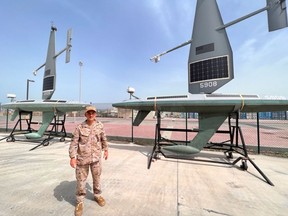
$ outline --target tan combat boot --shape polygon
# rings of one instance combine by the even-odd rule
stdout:
[[[96,202],[97,202],[99,206],[103,207],[106,203],[104,198],[101,196],[95,196],[94,198]]]
[[[75,216],[82,216],[83,210],[83,205],[84,207],[83,202],[79,202],[81,203],[77,203],[77,205],[75,207]]]

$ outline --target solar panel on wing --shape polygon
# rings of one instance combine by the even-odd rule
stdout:
[[[197,82],[206,80],[210,80],[228,78],[229,76],[228,60],[228,56],[219,56],[221,57],[212,58],[199,61],[195,62],[193,62],[189,65],[190,81],[191,82]]]

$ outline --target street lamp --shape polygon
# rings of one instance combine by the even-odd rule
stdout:
[[[79,102],[81,102],[81,95],[82,97],[81,93],[82,95],[81,91],[81,87],[82,79],[81,81],[82,77],[81,79],[82,70],[83,62],[81,61],[79,61],[80,70],[79,74],[80,72],[79,86]]]
[[[26,100],[28,100],[29,94],[29,83],[32,82],[36,82],[33,80],[27,79],[27,87],[26,96]]]

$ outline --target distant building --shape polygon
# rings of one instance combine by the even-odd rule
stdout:
[[[268,119],[279,120],[287,120],[287,111],[279,111],[277,112],[260,112],[258,113],[259,115],[259,119],[266,119],[270,120]],[[257,117],[257,113],[242,113],[240,115],[242,119],[256,119]]]

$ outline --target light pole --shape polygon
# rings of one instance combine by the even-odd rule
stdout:
[[[27,87],[26,96],[26,100],[28,100],[29,94],[29,82],[36,82],[33,80],[27,79]]]
[[[82,80],[82,76],[81,73],[82,75],[82,70],[83,62],[81,61],[79,61],[80,70],[79,74],[80,72],[79,86],[79,101],[80,103],[82,98],[81,97],[82,92],[81,94],[81,91]]]

